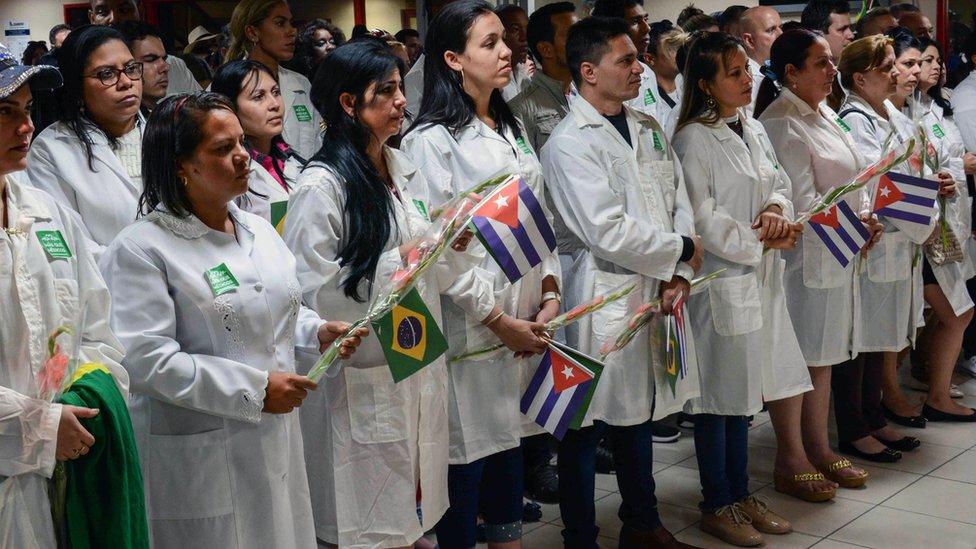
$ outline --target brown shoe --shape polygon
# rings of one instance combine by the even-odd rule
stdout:
[[[699,526],[702,531],[733,545],[744,547],[750,547],[764,544],[764,538],[751,524],[751,520],[737,502],[710,513],[703,512]]]
[[[790,522],[769,510],[767,502],[759,497],[754,495],[750,495],[743,499],[739,504],[743,511],[750,517],[752,526],[761,533],[781,535],[792,532],[792,527]]]
[[[852,462],[846,459],[841,459],[821,469],[824,475],[829,479],[844,488],[858,488],[865,485],[869,476],[868,472],[853,465]],[[847,474],[842,474],[846,471]]]
[[[834,498],[836,493],[835,489],[818,490],[814,490],[809,483],[814,482],[821,482],[825,480],[824,476],[821,472],[809,473],[804,473],[796,474],[791,477],[774,473],[774,485],[777,492],[786,494],[808,502],[823,502]]]

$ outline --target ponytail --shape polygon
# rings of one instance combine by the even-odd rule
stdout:
[[[803,69],[811,47],[823,33],[802,28],[796,28],[786,31],[775,40],[770,51],[770,59],[762,68],[764,78],[759,90],[754,111],[754,117],[758,118],[765,110],[779,95],[782,88],[787,66],[791,65],[798,70]]]

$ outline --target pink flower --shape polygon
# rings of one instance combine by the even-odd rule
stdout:
[[[58,390],[61,386],[69,363],[69,357],[60,350],[60,346],[55,346],[55,353],[44,363],[37,376],[37,381],[41,394],[52,394]]]

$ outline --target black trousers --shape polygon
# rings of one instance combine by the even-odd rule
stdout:
[[[882,405],[883,353],[861,353],[857,358],[833,366],[831,379],[838,434],[838,439],[842,442],[851,442],[870,435],[874,431],[886,426]]]

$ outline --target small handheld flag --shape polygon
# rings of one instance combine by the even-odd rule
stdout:
[[[270,211],[271,223],[275,228],[279,235],[283,235],[288,203],[287,199],[282,201],[272,202],[270,205]]]
[[[936,211],[936,202],[940,182],[893,172],[881,176],[875,195],[873,210],[876,214],[924,225],[928,225]]]
[[[830,252],[845,269],[851,260],[870,239],[870,234],[847,203],[840,201],[826,210],[810,218],[809,223],[814,232],[824,243]]]
[[[665,326],[666,332],[665,340],[666,344],[665,352],[667,377],[673,396],[676,396],[676,387],[679,379],[684,379],[687,375],[687,358],[686,353],[687,345],[686,336],[687,332],[683,307],[687,300],[685,294],[681,293],[674,301],[672,305],[672,313],[667,318]]]
[[[519,175],[511,177],[477,207],[472,212],[472,222],[476,234],[489,253],[502,269],[509,281],[514,283],[535,266],[541,263],[543,258],[554,250],[556,245],[555,235],[546,217],[541,203]]]
[[[448,344],[437,324],[417,291],[413,289],[387,314],[372,323],[391,371],[394,382],[400,382],[435,360],[447,350]]]
[[[604,367],[602,363],[575,350],[555,342],[550,342],[549,347],[543,356],[538,368],[522,398],[520,408],[523,413],[561,441],[569,428],[577,429],[581,426],[597,383]]]

